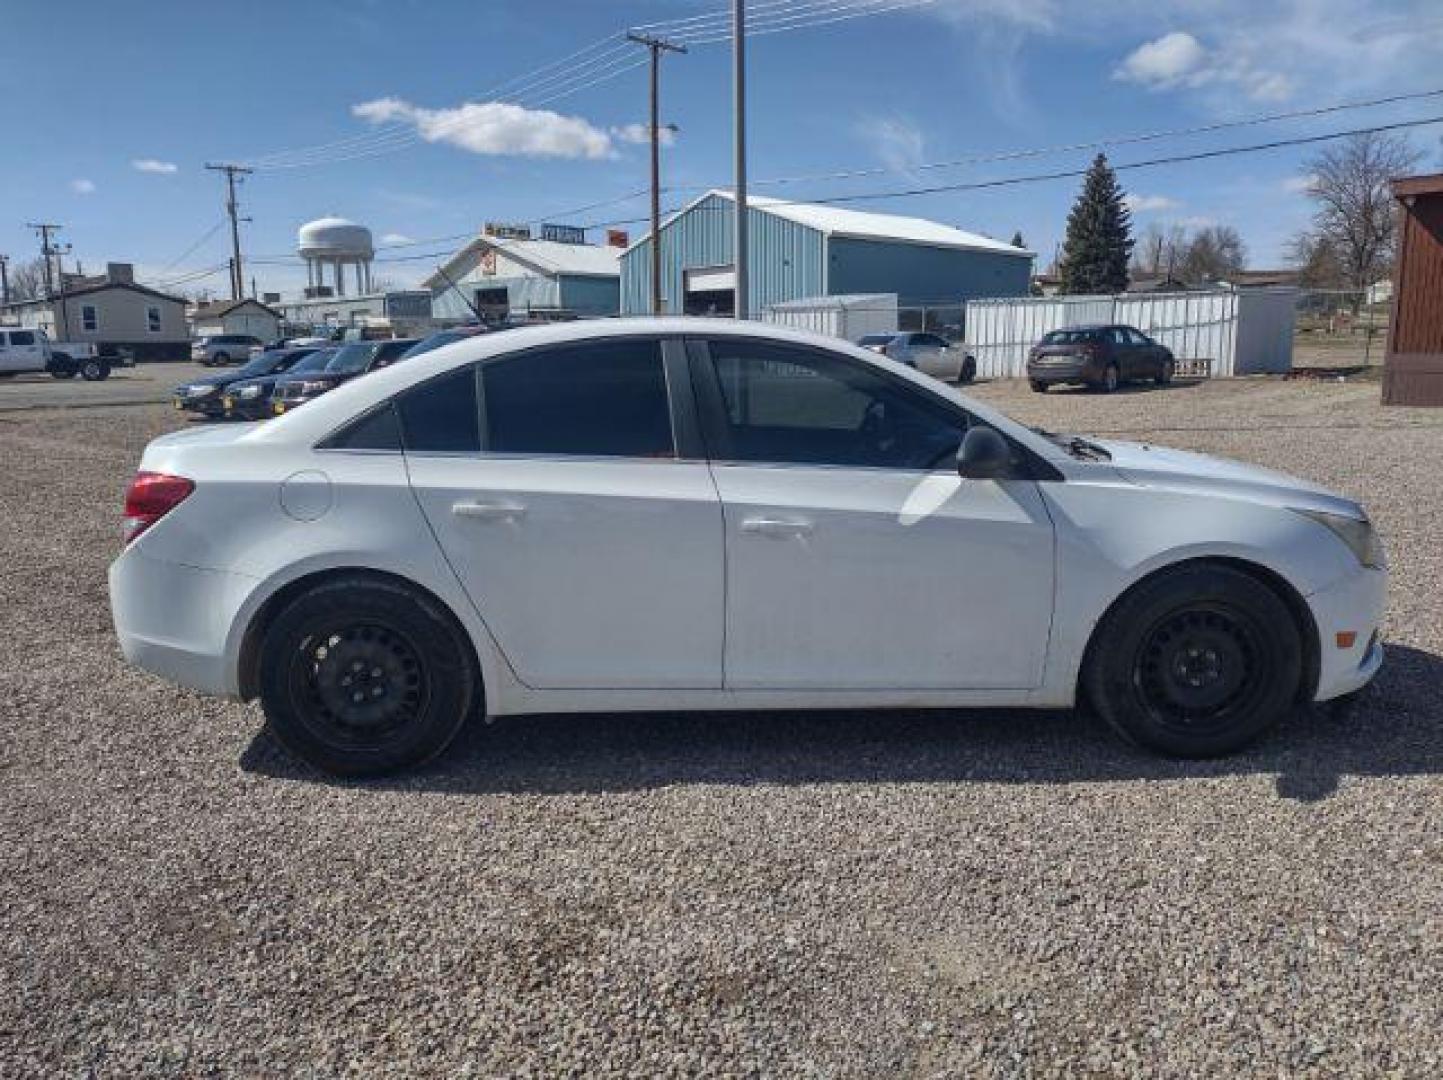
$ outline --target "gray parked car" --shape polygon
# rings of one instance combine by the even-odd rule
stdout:
[[[250,357],[252,348],[264,344],[259,338],[251,335],[230,334],[206,336],[192,343],[192,359],[205,366],[221,365],[246,362]]]
[[[950,342],[936,334],[928,332],[895,332],[863,335],[856,343],[941,380],[969,383],[976,377],[976,359],[969,354],[963,342]]]

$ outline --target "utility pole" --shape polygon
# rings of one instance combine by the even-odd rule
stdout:
[[[746,145],[745,128],[746,97],[745,78],[745,0],[733,0],[734,145],[735,161],[734,195],[735,209],[734,268],[735,289],[734,310],[735,319],[743,320],[749,318],[748,301],[748,222]]]
[[[10,294],[8,276],[8,265],[10,260],[8,255],[0,254],[0,306],[8,305],[10,298]]]
[[[253,173],[253,169],[233,164],[222,163],[218,164],[206,163],[205,169],[225,173],[227,185],[227,196],[226,209],[230,221],[233,253],[231,264],[231,300],[241,300],[244,292],[244,282],[238,225],[238,207],[236,193],[236,176]]]
[[[60,230],[64,226],[57,224],[28,222],[27,227],[36,231],[41,240],[41,248],[47,299],[53,292],[54,286],[53,264],[54,250],[51,241],[52,235]]]
[[[650,54],[650,124],[651,216],[651,241],[652,315],[661,315],[663,306],[661,274],[660,225],[660,140],[661,134],[659,113],[660,59],[665,52],[687,53],[685,47],[651,35],[631,32],[626,35],[629,40],[647,47]]]

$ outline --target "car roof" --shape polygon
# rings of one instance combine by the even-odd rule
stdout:
[[[843,339],[758,321],[692,316],[639,316],[550,323],[473,336],[353,379],[304,406],[260,425],[242,438],[259,442],[312,444],[368,408],[413,385],[468,363],[484,362],[535,348],[635,336],[733,338],[753,338],[779,344],[793,344],[842,354],[872,366],[885,365],[893,375],[960,404],[980,420],[1013,434],[1049,457],[1057,457],[1046,443],[1029,434],[1023,426],[988,405],[967,397],[943,383]]]

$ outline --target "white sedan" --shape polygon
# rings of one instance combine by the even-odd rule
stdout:
[[[1153,446],[1061,436],[1028,428],[876,353],[834,340],[749,323],[694,319],[638,319],[573,323],[470,338],[353,381],[287,416],[261,424],[187,430],[151,442],[126,499],[127,545],[109,572],[114,620],[125,655],[136,665],[201,692],[261,702],[273,734],[296,755],[333,774],[368,775],[416,765],[444,749],[470,714],[871,707],[1068,707],[1086,699],[1127,738],[1163,753],[1195,757],[1228,753],[1249,742],[1298,702],[1330,700],[1361,688],[1379,669],[1386,572],[1377,536],[1359,504],[1278,472]]]

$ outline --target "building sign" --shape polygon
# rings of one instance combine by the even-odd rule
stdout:
[[[586,243],[585,232],[583,228],[568,225],[549,223],[542,223],[541,228],[541,239],[565,244],[582,245]]]
[[[611,247],[626,248],[629,244],[629,234],[626,230],[616,229],[609,229],[607,232],[607,245]]]
[[[432,313],[431,308],[432,295],[428,290],[387,292],[384,297],[384,307],[386,316],[393,319],[429,319]]]
[[[512,224],[497,222],[487,222],[484,226],[483,231],[484,235],[501,239],[511,239],[526,240],[531,238],[531,230],[527,224]]]
[[[480,254],[479,267],[482,274],[486,276],[494,276],[497,271],[497,254],[495,248],[488,248]]]

